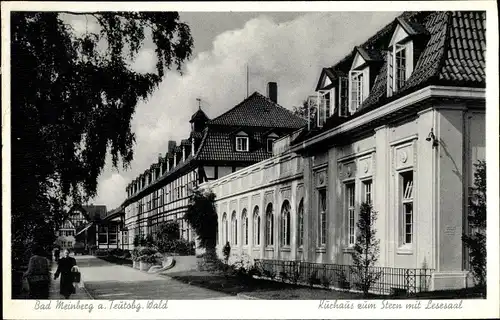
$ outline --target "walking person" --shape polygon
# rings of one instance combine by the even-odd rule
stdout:
[[[55,262],[58,263],[60,258],[60,251],[59,247],[55,247],[54,254]]]
[[[76,266],[76,262],[75,258],[71,257],[69,249],[65,249],[63,252],[63,258],[60,257],[58,267],[54,276],[54,279],[57,279],[61,274],[60,285],[60,293],[67,299],[69,299],[70,295],[75,293],[75,288],[73,284],[73,280],[72,267]]]
[[[49,299],[50,273],[50,262],[44,255],[43,249],[40,246],[36,245],[33,248],[33,254],[29,261],[28,268],[26,272],[24,273],[24,277],[28,280],[29,288],[29,299]]]

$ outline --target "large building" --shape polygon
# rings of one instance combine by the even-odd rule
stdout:
[[[456,288],[467,286],[468,255],[460,237],[467,231],[468,195],[473,182],[474,162],[485,159],[485,64],[486,12],[406,12],[358,46],[334,65],[323,69],[316,88],[319,119],[314,127],[302,129],[276,142],[274,157],[200,186],[216,193],[219,222],[218,251],[228,240],[235,254],[245,253],[254,259],[266,259],[328,264],[349,265],[357,233],[356,223],[361,202],[371,202],[378,213],[376,228],[380,244],[379,266],[404,271],[399,275],[418,274],[422,269],[431,270],[430,289]],[[383,280],[395,286],[391,281],[409,281],[395,277]]]
[[[191,118],[191,133],[189,138],[181,141],[180,145],[170,141],[167,153],[159,156],[158,161],[126,187],[127,197],[119,210],[111,215],[106,220],[119,220],[120,214],[124,215],[121,239],[128,238],[122,242],[124,248],[130,248],[136,235],[143,236],[149,234],[155,236],[159,226],[165,221],[179,220],[182,237],[190,241],[195,240],[188,224],[183,218],[193,189],[201,183],[221,178],[240,169],[264,160],[272,156],[272,146],[274,141],[305,125],[306,121],[277,103],[277,84],[272,82],[268,84],[268,96],[255,92],[236,106],[223,114],[211,120],[206,115],[200,108]]]

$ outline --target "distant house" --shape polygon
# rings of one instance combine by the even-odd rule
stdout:
[[[168,220],[178,220],[180,225],[180,236],[189,241],[195,241],[194,236],[187,222],[183,219],[193,189],[201,183],[221,178],[240,169],[271,157],[273,142],[280,137],[284,136],[305,125],[306,121],[277,103],[277,83],[268,83],[268,97],[256,92],[233,108],[214,119],[210,120],[201,108],[194,113],[190,120],[191,126],[190,138],[183,140],[178,146],[174,141],[170,141],[166,155],[160,155],[157,162],[131,182],[126,188],[127,198],[121,206],[124,221],[122,233],[122,239],[128,238],[127,242],[130,247],[135,236],[156,235],[159,225]]]
[[[75,246],[88,249],[95,245],[96,245],[96,229],[100,222],[106,215],[106,205],[76,205],[71,209],[58,230],[57,244],[63,248],[75,248]]]

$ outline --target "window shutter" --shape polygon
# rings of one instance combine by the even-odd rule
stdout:
[[[348,88],[349,82],[347,77],[340,77],[339,80],[339,97],[338,101],[339,116],[343,117],[348,116],[349,91]]]
[[[387,95],[388,97],[392,96],[393,92],[393,82],[394,84],[393,77],[393,51],[391,50],[390,49],[387,53]]]
[[[365,68],[362,73],[363,73],[362,94],[362,101],[364,101],[368,96],[370,92],[370,68],[369,66]],[[360,102],[360,107],[362,104],[362,102]]]
[[[413,41],[410,41],[406,44],[405,49],[405,55],[406,59],[405,63],[406,63],[405,67],[406,71],[406,81],[410,77],[413,71],[413,64],[414,66],[413,59],[414,61],[413,52]]]
[[[353,71],[349,71],[349,82],[348,99],[348,106],[349,110],[352,114],[353,111],[352,110],[354,106],[351,105],[353,104],[352,101],[353,97],[352,93],[353,89]]]
[[[335,88],[333,88],[330,90],[329,101],[329,107],[330,105],[328,117],[332,116],[335,112],[335,106],[336,108],[335,101],[336,92]]]

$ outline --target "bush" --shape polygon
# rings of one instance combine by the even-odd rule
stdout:
[[[98,257],[101,256],[105,256],[109,255],[109,253],[107,249],[99,249],[95,250],[95,251],[94,255]]]
[[[180,255],[194,255],[194,243],[188,241],[184,239],[176,239],[174,240],[161,240],[157,242],[156,246],[159,252],[164,253],[174,253]]]
[[[227,268],[227,265],[218,258],[216,252],[211,250],[200,255],[200,258],[197,263],[198,264],[198,268],[200,271],[217,272],[225,272]]]
[[[317,274],[317,272],[315,269],[310,275],[308,279],[308,282],[311,287],[314,285],[318,285],[321,284],[321,280],[319,278]]]
[[[156,264],[161,264],[162,258],[163,260],[163,256],[161,253],[155,252],[157,253],[150,254],[146,254],[142,255],[139,257],[139,261],[147,263]]]

